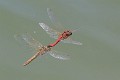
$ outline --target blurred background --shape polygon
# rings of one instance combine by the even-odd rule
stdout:
[[[33,1],[27,0],[0,0],[0,79],[3,80],[120,80],[120,24],[120,1],[118,0],[62,0],[31,0]],[[54,49],[63,52],[67,53],[70,55],[71,59],[67,61],[63,61],[55,59],[48,55],[46,55],[40,58],[38,58],[29,65],[25,67],[21,65],[24,63],[23,62],[33,55],[35,51],[25,46],[20,44],[15,40],[14,35],[28,32],[31,35],[37,40],[41,42],[44,45],[46,45],[55,41],[55,40],[49,37],[43,29],[39,27],[38,23],[43,22],[50,26],[53,26],[47,14],[47,8],[51,8],[53,11],[58,20],[62,23],[66,29],[75,29],[80,28],[80,30],[72,35],[72,37],[74,40],[82,42],[83,44],[84,45],[80,46],[69,44],[64,44],[60,42]]]

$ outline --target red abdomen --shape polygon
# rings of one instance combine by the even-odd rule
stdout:
[[[53,46],[57,45],[57,43],[61,41],[63,37],[61,35],[53,44],[49,44],[50,47],[55,47]]]

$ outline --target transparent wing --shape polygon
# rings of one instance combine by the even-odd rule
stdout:
[[[38,24],[50,35],[50,37],[57,39],[59,34],[60,34],[60,33],[46,25],[47,24],[41,23]]]
[[[69,55],[65,54],[67,53],[60,52],[53,50],[46,53],[49,53],[52,57],[62,60],[69,60],[70,59]]]
[[[82,43],[77,41],[75,41],[70,38],[62,40],[63,43],[70,43],[78,45],[82,45]]]
[[[57,26],[55,27],[63,31],[64,30],[65,30],[63,26],[59,23],[54,15],[53,11],[49,8],[47,8],[47,12],[49,17],[51,21],[54,25],[55,26]],[[61,41],[65,43],[70,43],[78,45],[82,45],[83,44],[77,41],[75,41],[71,39],[66,39]],[[79,30],[79,27],[78,29],[71,31],[74,32],[75,32]]]
[[[20,35],[14,35],[15,39],[21,43],[25,44],[36,49],[40,49],[38,48],[42,47],[42,45],[39,41],[35,40],[32,36],[27,33]]]
[[[47,12],[50,19],[53,24],[57,29],[59,31],[60,30],[61,31],[65,30],[61,23],[60,24],[54,15],[53,11],[49,8],[47,8]]]

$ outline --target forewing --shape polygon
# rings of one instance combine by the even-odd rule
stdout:
[[[77,41],[75,41],[70,38],[62,40],[63,43],[69,43],[77,45],[82,45],[82,43]]]
[[[58,31],[62,31],[65,30],[61,23],[58,21],[54,15],[53,11],[49,8],[47,8],[47,12],[49,17],[51,21]]]
[[[49,53],[52,57],[62,60],[69,60],[70,59],[69,55],[65,54],[67,53],[60,52],[53,50],[46,53]]]
[[[47,33],[47,34],[51,35],[49,36],[55,39],[57,39],[59,34],[61,34],[55,30],[51,28],[47,25],[43,23],[39,23],[40,27],[42,27]]]
[[[30,47],[34,47],[32,48],[39,49],[41,46],[42,48],[42,45],[39,41],[35,40],[32,36],[27,33],[20,35],[14,35],[15,39],[21,43],[28,45]]]

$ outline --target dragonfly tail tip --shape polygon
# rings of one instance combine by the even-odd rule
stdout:
[[[23,66],[24,66],[28,65],[24,63]]]

